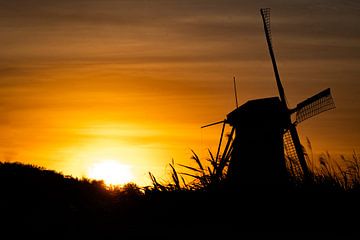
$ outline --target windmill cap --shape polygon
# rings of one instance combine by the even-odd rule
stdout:
[[[233,111],[228,114],[226,122],[233,126],[241,124],[253,125],[254,124],[270,124],[283,125],[285,117],[285,112],[280,100],[278,97],[272,97],[268,98],[265,98],[250,100]]]

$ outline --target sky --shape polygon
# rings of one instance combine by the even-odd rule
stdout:
[[[78,177],[87,176],[91,165],[109,160],[116,161],[131,168],[138,184],[148,184],[148,171],[166,179],[169,162],[191,164],[191,148],[203,159],[208,158],[207,149],[216,150],[222,126],[200,129],[202,125],[221,120],[235,108],[235,103],[232,78],[236,76],[238,101],[242,104],[251,99],[269,97],[278,95],[266,44],[259,8],[271,7],[272,38],[279,69],[288,102],[292,106],[330,86],[337,108],[297,125],[301,141],[306,145],[306,138],[310,139],[314,153],[328,152],[335,157],[340,154],[347,155],[360,150],[360,45],[360,3],[356,1],[337,0],[251,1],[196,1],[98,1],[8,0],[0,2],[0,129],[0,161],[17,161],[38,165]]]

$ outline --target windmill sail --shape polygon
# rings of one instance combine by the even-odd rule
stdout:
[[[264,28],[266,36],[268,42],[269,48],[272,48],[271,28],[270,27],[270,8],[262,8],[260,10],[262,17],[264,25]]]
[[[300,162],[293,139],[291,135],[290,130],[288,130],[283,134],[284,150],[286,158],[286,164],[287,168],[291,173],[293,176],[297,176],[299,177],[303,175],[302,166],[301,168]]]
[[[270,24],[270,8],[263,8],[260,10],[263,21],[264,29],[268,46],[269,52],[272,62],[274,72],[278,89],[281,101],[287,109],[287,104],[285,95],[284,90],[282,84],[280,80],[280,77],[277,66],[275,56],[273,49],[272,42]]]
[[[335,108],[335,104],[331,95],[330,89],[329,88],[313,96],[298,104],[295,110],[296,112],[296,122],[299,123],[305,120],[321,113],[322,112]]]
[[[263,21],[264,29],[268,46],[269,52],[272,62],[274,72],[279,93],[280,98],[284,108],[287,112],[289,110],[286,99],[283,87],[280,78],[276,62],[275,55],[273,49],[271,36],[270,23],[270,8],[265,8],[260,10]],[[297,157],[296,158],[300,164],[305,178],[308,176],[308,171],[306,162],[302,148],[297,131],[295,125],[291,123],[290,111],[287,119],[289,125],[288,130],[290,134],[292,143]]]
[[[307,180],[309,176],[308,168],[307,165],[306,161],[300,140],[298,135],[297,130],[294,124],[291,124],[289,128],[289,130],[291,137],[292,141],[294,145],[298,161],[301,167],[302,171],[304,175],[304,179]]]

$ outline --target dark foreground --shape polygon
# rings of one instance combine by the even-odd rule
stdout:
[[[263,236],[272,237],[283,236],[291,239],[297,236],[310,237],[315,235],[322,236],[328,235],[341,237],[353,235],[360,235],[359,221],[360,211],[360,196],[357,192],[307,191],[273,191],[261,190],[232,193],[228,192],[151,192],[141,193],[133,186],[121,191],[107,191],[101,187],[99,183],[68,178],[56,173],[29,167],[10,165],[0,165],[0,176],[1,198],[0,202],[1,220],[1,239],[127,239],[135,237],[193,238],[198,237],[202,239],[210,237],[219,237],[219,239],[238,239],[244,236]]]

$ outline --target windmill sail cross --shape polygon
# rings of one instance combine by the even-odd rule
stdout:
[[[278,70],[272,42],[270,26],[270,8],[260,9],[268,48],[271,59],[277,86],[280,96],[264,98],[250,100],[238,107],[237,100],[236,83],[234,77],[234,88],[236,103],[236,109],[231,112],[226,116],[225,120],[216,122],[203,126],[202,128],[222,123],[223,127],[221,132],[220,141],[217,149],[216,160],[221,160],[219,164],[221,171],[226,167],[226,184],[232,188],[240,187],[246,189],[255,185],[260,186],[270,186],[281,189],[288,184],[289,177],[291,174],[301,179],[305,182],[311,179],[310,173],[305,156],[296,127],[296,124],[322,112],[335,108],[335,105],[329,88],[324,90],[300,103],[293,109],[288,108],[284,91]],[[225,147],[221,155],[220,154],[224,131],[225,124],[229,124],[232,129]],[[296,122],[292,121],[291,116],[296,112]]]
[[[282,102],[282,103],[286,109],[288,108],[283,86],[282,85],[280,78],[280,76],[277,65],[275,55],[272,44],[271,32],[270,25],[270,8],[261,8],[260,11],[263,20],[263,24],[267,43],[269,52],[271,59],[274,73],[278,89],[280,98]]]
[[[296,122],[299,123],[305,120],[321,113],[328,110],[335,108],[335,104],[333,99],[331,95],[330,88],[328,88],[298,104],[296,108],[295,107],[296,115]]]

